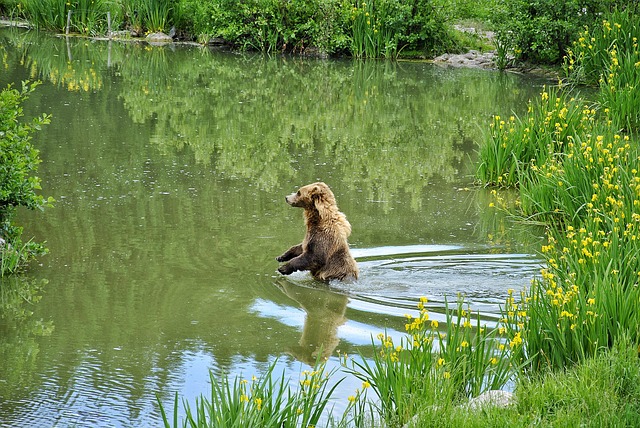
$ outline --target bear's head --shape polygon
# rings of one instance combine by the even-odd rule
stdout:
[[[299,207],[307,209],[315,208],[321,211],[330,207],[335,207],[336,203],[334,195],[329,186],[322,182],[318,182],[304,186],[297,191],[297,192],[285,197],[287,203],[294,207]]]

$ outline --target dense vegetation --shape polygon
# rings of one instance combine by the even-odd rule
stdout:
[[[394,57],[401,49],[429,56],[448,50],[459,49],[448,23],[454,9],[453,4],[443,0],[380,0],[371,2],[346,0],[295,0],[291,1],[273,0],[215,0],[205,1],[183,0],[177,1],[123,0],[112,2],[104,1],[28,0],[24,1],[2,0],[0,4],[0,14],[24,17],[38,27],[59,32],[66,31],[67,17],[71,12],[71,31],[93,36],[106,34],[109,15],[112,30],[125,29],[138,33],[165,31],[175,28],[179,36],[204,42],[216,37],[238,49],[252,49],[270,52],[305,52],[310,46],[315,54],[340,54],[347,53],[360,57]]]
[[[37,85],[23,84],[21,91],[10,87],[0,91],[0,276],[12,273],[19,269],[31,258],[45,252],[45,248],[40,244],[29,241],[24,243],[21,238],[23,229],[13,223],[16,208],[22,206],[31,209],[42,209],[53,202],[46,199],[35,191],[40,190],[40,180],[34,175],[40,162],[38,150],[31,144],[31,134],[40,129],[41,125],[48,123],[49,117],[45,115],[36,118],[30,123],[23,121],[22,104]]]
[[[90,0],[0,0],[0,14],[27,19],[40,28],[63,32],[67,25],[67,14],[71,13],[71,31],[93,36],[106,34],[108,13],[112,30],[128,29],[137,34],[166,31],[174,27],[179,37],[206,42],[215,38],[239,49],[252,49],[271,52],[286,52],[321,54],[344,54],[356,57],[381,57],[392,58],[401,55],[432,57],[440,53],[457,51],[475,43],[452,29],[455,21],[472,19],[496,31],[496,43],[503,60],[507,58],[553,64],[559,63],[585,26],[589,27],[598,22],[602,14],[621,8],[632,8],[635,3],[618,0],[573,0],[560,2],[551,0],[526,1],[520,0],[483,0],[478,2],[467,0],[370,0],[247,0],[240,2],[233,0],[153,0]]]

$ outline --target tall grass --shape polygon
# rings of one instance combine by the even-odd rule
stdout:
[[[527,368],[534,371],[546,368],[560,368],[583,361],[610,347],[622,336],[628,335],[635,344],[640,340],[640,286],[640,165],[638,143],[631,132],[636,128],[638,90],[631,87],[640,81],[640,63],[633,63],[637,54],[637,41],[630,31],[635,31],[635,21],[625,14],[613,14],[621,23],[606,18],[601,29],[591,34],[587,31],[577,42],[565,65],[576,79],[592,79],[600,71],[600,105],[589,107],[558,92],[552,95],[546,91],[530,108],[526,121],[494,122],[481,155],[482,162],[478,174],[484,181],[494,184],[517,185],[520,190],[520,215],[547,223],[547,242],[541,249],[547,265],[518,302],[507,301],[501,325],[512,341],[522,342],[522,346],[514,347],[512,358],[527,363]],[[536,129],[536,138],[526,138],[527,133]],[[555,97],[555,104],[548,103]]]
[[[66,26],[67,15],[70,5],[64,0],[25,0],[23,4],[26,17],[34,25],[40,28],[54,31],[63,32]]]
[[[494,116],[484,143],[480,150],[480,164],[477,171],[477,178],[484,183],[501,187],[519,186],[523,177],[522,172],[541,164],[553,153],[563,152],[575,134],[590,129],[593,125],[596,111],[555,87],[543,89],[538,100],[529,102],[527,115],[523,118],[512,115],[508,118]]]
[[[284,378],[284,373],[276,379],[273,372],[276,364],[275,361],[261,378],[254,377],[250,380],[236,378],[232,381],[225,375],[219,377],[210,373],[211,393],[209,397],[202,396],[196,400],[193,410],[188,402],[182,402],[186,413],[184,422],[179,424],[179,410],[177,393],[174,400],[173,412],[170,420],[159,397],[158,402],[165,427],[238,427],[291,428],[316,426],[320,420],[335,389],[340,381],[329,387],[328,381],[336,371],[325,372],[324,364],[318,362],[312,371],[304,371],[299,382],[299,387],[295,390],[289,386],[289,380]]]
[[[139,14],[142,25],[144,27],[150,32],[163,32],[169,28],[172,9],[170,0],[135,0],[134,3]]]
[[[352,23],[352,53],[355,58],[391,58],[396,56],[398,51],[398,42],[396,37],[392,30],[385,25],[384,20],[385,11],[381,9],[380,2],[375,6],[375,0],[363,0],[353,4],[351,17]]]
[[[86,35],[95,36],[105,34],[107,29],[107,13],[109,10],[112,14],[112,22],[117,23],[118,9],[109,0],[76,0],[71,2],[64,0],[25,0],[23,3],[26,16],[33,24],[40,28],[53,31],[62,32],[66,30],[68,12],[71,12],[70,26],[70,30],[74,32]]]
[[[616,127],[636,132],[640,126],[640,53],[638,46],[640,35],[640,24],[637,13],[631,7],[621,11],[616,11],[606,16],[599,25],[585,29],[574,43],[564,61],[563,70],[568,81],[575,84],[600,85],[600,101]]]

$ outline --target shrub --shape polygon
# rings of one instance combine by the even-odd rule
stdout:
[[[503,7],[496,12],[494,24],[497,30],[497,42],[504,46],[508,46],[517,59],[539,63],[550,64],[560,63],[572,42],[584,26],[589,26],[595,21],[600,19],[601,14],[608,11],[618,4],[623,5],[627,3],[617,0],[571,0],[567,1],[541,0],[532,1],[524,0],[511,0],[503,3]]]
[[[0,237],[1,275],[15,272],[27,261],[37,255],[43,254],[45,250],[42,245],[31,242],[23,243],[21,239],[22,229],[12,223],[16,208],[22,206],[31,209],[42,209],[52,204],[53,198],[46,199],[35,192],[41,188],[39,178],[34,175],[40,162],[38,150],[31,144],[32,133],[40,129],[43,124],[49,123],[50,117],[46,115],[34,118],[31,123],[22,122],[23,112],[21,105],[35,89],[37,85],[24,83],[19,91],[9,86],[0,93]]]

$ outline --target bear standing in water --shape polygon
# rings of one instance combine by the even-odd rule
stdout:
[[[279,262],[288,262],[277,268],[281,274],[288,275],[296,271],[309,270],[315,279],[326,281],[334,279],[352,281],[358,279],[358,267],[349,250],[347,239],[351,232],[351,226],[344,214],[339,211],[333,194],[329,187],[323,182],[318,182],[300,188],[297,192],[285,197],[287,203],[294,207],[303,208],[306,228],[306,234],[302,243],[292,247],[275,260]]]

